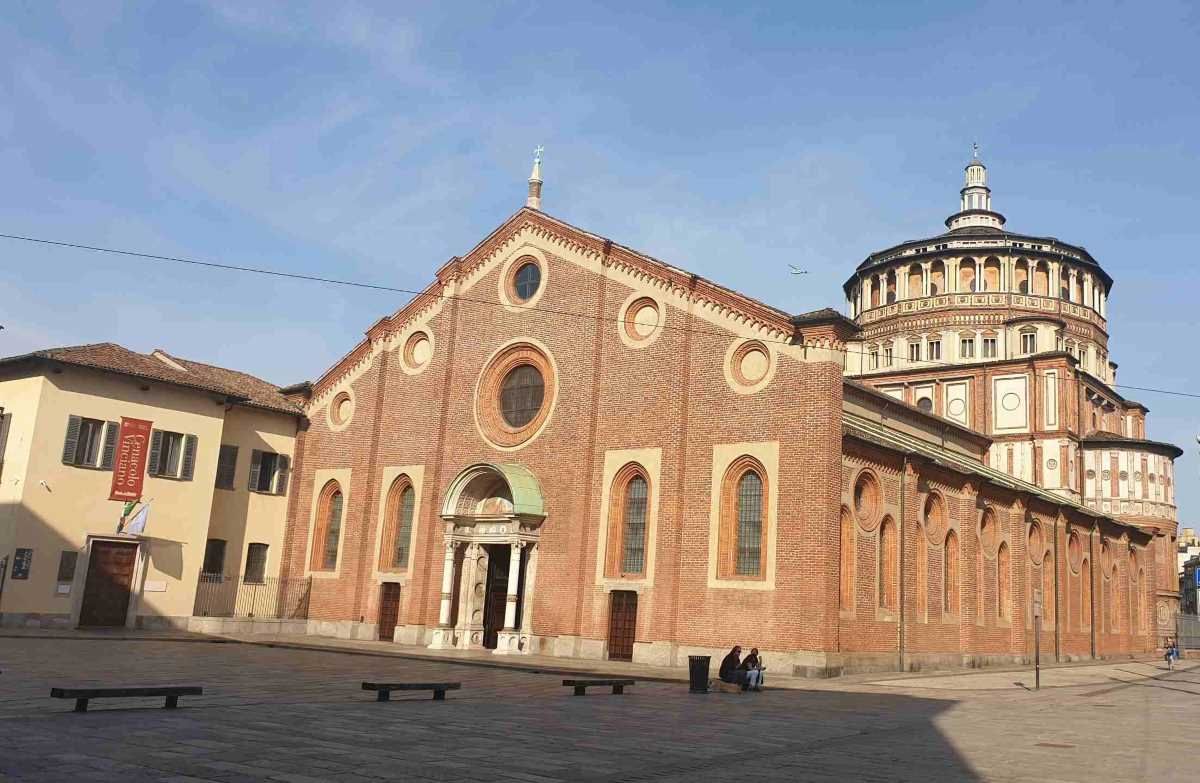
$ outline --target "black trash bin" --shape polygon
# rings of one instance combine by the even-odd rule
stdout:
[[[708,685],[710,661],[710,656],[689,656],[689,681],[690,685],[689,690],[692,693],[708,693]]]

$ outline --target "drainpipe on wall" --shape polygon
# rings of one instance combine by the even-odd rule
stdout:
[[[898,574],[898,668],[902,673],[905,669],[905,534],[905,519],[906,507],[908,455],[904,454],[902,461],[902,467],[900,477],[900,488],[898,534],[898,557],[899,561]]]

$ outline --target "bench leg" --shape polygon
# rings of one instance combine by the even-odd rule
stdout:
[[[390,700],[390,691],[384,690],[378,690],[377,693],[377,702],[386,702]]]
[[[574,691],[573,695],[578,696],[582,696],[586,694],[586,686],[574,686]]]
[[[433,695],[433,700],[445,700],[445,690],[439,689],[435,689]]]
[[[86,712],[88,704],[88,699],[84,698],[77,698],[75,703],[74,712]]]
[[[624,685],[614,685],[612,688],[612,693],[615,695],[622,695],[624,692]]]
[[[166,697],[165,702],[164,709],[176,709],[178,704],[178,695],[170,695]]]

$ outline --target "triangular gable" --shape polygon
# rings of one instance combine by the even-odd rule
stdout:
[[[551,245],[556,255],[583,266],[604,267],[616,278],[624,275],[659,288],[680,309],[691,306],[697,316],[781,345],[792,343],[797,330],[789,314],[740,293],[552,217],[540,211],[525,207],[517,211],[462,257],[453,257],[437,271],[433,282],[400,309],[371,325],[364,340],[315,381],[309,410],[318,409],[335,389],[358,375],[369,366],[374,352],[398,347],[413,328],[437,314],[449,297],[464,295],[498,263],[502,263],[528,233]]]

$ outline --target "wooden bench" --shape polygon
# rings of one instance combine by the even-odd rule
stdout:
[[[165,697],[164,709],[177,709],[179,696],[195,696],[202,695],[203,691],[200,686],[147,686],[149,687],[79,688],[52,688],[50,695],[53,698],[75,699],[74,712],[86,712],[89,699],[106,698]]]
[[[564,679],[561,684],[565,687],[574,687],[574,695],[579,696],[585,695],[587,687],[612,687],[612,694],[624,694],[624,686],[631,686],[635,685],[636,681],[632,679],[592,679],[588,680]]]
[[[445,700],[445,694],[447,690],[456,690],[461,689],[461,682],[433,683],[381,683],[363,682],[361,688],[365,690],[377,692],[377,702],[384,702],[389,701],[391,691],[420,691],[429,690],[433,691],[433,700]]]

